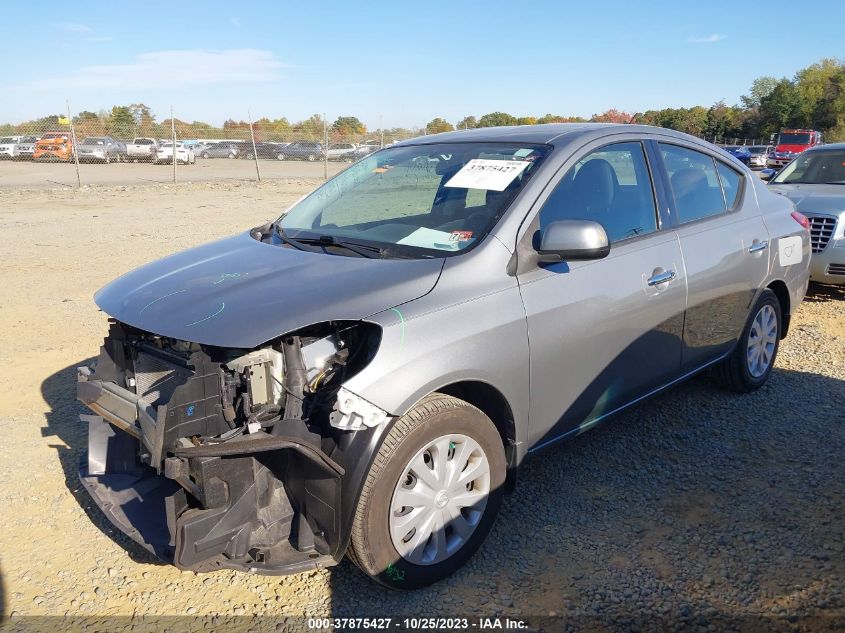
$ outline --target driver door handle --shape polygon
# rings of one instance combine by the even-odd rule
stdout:
[[[768,241],[762,241],[758,242],[755,242],[749,247],[748,252],[752,254],[765,250],[768,246]]]
[[[675,279],[676,273],[672,270],[668,270],[660,273],[655,274],[647,280],[647,284],[651,287],[670,282]]]

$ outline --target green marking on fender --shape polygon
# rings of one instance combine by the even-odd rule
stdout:
[[[395,312],[398,316],[400,320],[401,328],[399,350],[401,352],[404,346],[405,336],[405,321],[404,317],[402,313],[399,309],[394,307],[390,309]]]
[[[206,321],[217,316],[225,309],[225,303],[221,301],[221,306],[216,312],[205,317],[199,320],[185,325],[185,327],[190,327]]]

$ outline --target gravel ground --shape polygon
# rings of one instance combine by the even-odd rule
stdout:
[[[704,375],[638,406],[597,429],[529,459],[486,544],[468,565],[444,583],[411,594],[384,591],[346,562],[333,569],[280,578],[250,576],[226,571],[197,575],[158,564],[146,552],[112,529],[76,483],[75,469],[86,442],[75,399],[74,368],[93,357],[107,328],[90,299],[94,290],[122,272],[167,253],[261,223],[314,186],[317,181],[99,188],[80,191],[0,192],[0,232],[4,236],[3,301],[0,320],[0,434],[5,440],[0,459],[0,614],[12,615],[8,628],[27,629],[39,622],[54,629],[57,623],[23,616],[69,615],[89,624],[109,618],[101,629],[218,628],[225,625],[257,630],[259,622],[240,616],[265,615],[271,625],[281,616],[499,616],[526,617],[533,630],[762,630],[813,631],[845,629],[845,465],[845,290],[813,286],[782,346],[776,369],[765,389],[743,397],[721,391]],[[195,618],[154,620],[149,618],[187,615]]]

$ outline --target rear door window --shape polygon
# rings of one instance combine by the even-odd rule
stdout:
[[[678,224],[684,224],[726,213],[727,208],[716,166],[716,161],[709,155],[677,145],[659,143],[660,150],[669,178],[674,197]]]

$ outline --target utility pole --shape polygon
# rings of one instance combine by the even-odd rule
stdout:
[[[66,98],[67,113],[71,132],[72,152],[74,157],[78,188],[81,188],[81,181],[79,169],[79,162],[75,132],[68,100]]]
[[[380,147],[384,149],[384,133],[382,120],[382,116],[380,115],[379,119],[380,141]]]
[[[177,171],[176,148],[176,139],[175,122],[173,114],[173,107],[171,104],[171,122],[172,144],[172,154],[173,176],[173,182],[177,184]]]
[[[324,133],[324,142],[323,147],[324,161],[324,180],[328,180],[328,129],[326,115],[327,114],[323,113]]]
[[[256,146],[254,133],[252,121],[251,117],[251,113],[248,109],[248,118],[251,136],[253,151],[254,160],[257,174],[257,179],[260,183],[261,177],[258,156]]]

